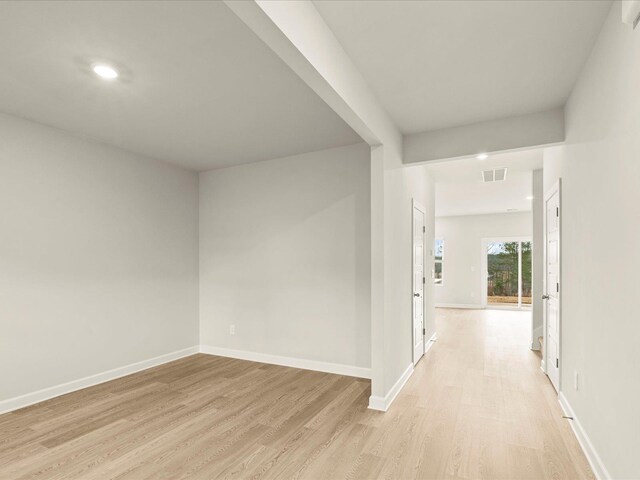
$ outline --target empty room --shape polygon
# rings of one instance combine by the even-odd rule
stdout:
[[[340,0],[130,0],[0,0],[0,479],[371,479],[640,480],[640,356],[637,314],[640,226],[640,0]]]

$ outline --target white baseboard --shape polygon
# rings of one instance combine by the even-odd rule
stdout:
[[[575,435],[595,475],[598,480],[609,480],[611,477],[601,459],[595,449],[588,436],[563,393],[561,391],[558,396],[558,400],[565,415],[573,418],[573,420],[568,420]]]
[[[0,401],[0,414],[9,412],[62,395],[112,380],[182,358],[199,352],[198,346],[194,346],[188,348],[131,364],[69,382],[5,400]]]
[[[404,386],[414,371],[414,365],[411,363],[392,387],[385,397],[371,395],[369,401],[369,408],[375,410],[386,412]]]
[[[406,383],[412,374],[414,370],[413,364],[410,364],[385,397],[375,396],[370,396],[369,403],[369,408],[375,410],[386,412]],[[425,345],[425,356],[437,340],[437,334],[435,331]]]
[[[386,412],[388,408],[384,397],[377,396],[371,395],[369,399],[369,403],[368,408],[374,410],[385,412]]]
[[[466,304],[446,303],[436,303],[435,306],[437,308],[442,308],[465,309],[482,309],[486,308],[483,305],[479,304]]]
[[[427,352],[432,348],[434,344],[437,340],[437,334],[435,331],[434,333],[426,343],[425,346],[425,350],[424,354],[426,355]]]
[[[200,345],[200,353],[251,361],[261,363],[271,364],[302,369],[369,379],[371,378],[371,369],[369,368],[319,361],[280,356],[268,354],[204,345]]]
[[[532,350],[540,351],[540,345],[538,341],[538,337],[544,337],[543,326],[541,326],[537,328],[532,330]]]

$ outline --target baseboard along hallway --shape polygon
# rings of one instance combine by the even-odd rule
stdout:
[[[386,414],[366,408],[371,389],[369,380],[201,354],[197,354],[0,416],[0,478],[292,478],[517,478],[522,479],[593,478],[589,465],[558,403],[551,385],[539,368],[539,357],[527,348],[529,326],[526,312],[440,309],[437,314],[438,339],[416,367],[413,374]]]
[[[432,0],[0,1],[0,480],[308,479],[313,480],[640,480],[640,374],[640,323],[635,318],[640,262],[640,139],[640,0]]]

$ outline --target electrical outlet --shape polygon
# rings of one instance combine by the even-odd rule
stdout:
[[[230,335],[235,335],[235,325],[230,325],[229,327],[229,331]]]
[[[574,387],[577,392],[579,388],[579,376],[577,371],[574,371]]]

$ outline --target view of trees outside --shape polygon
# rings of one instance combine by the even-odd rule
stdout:
[[[435,239],[435,247],[434,251],[435,255],[434,266],[435,267],[434,272],[435,272],[434,279],[434,283],[438,285],[442,285],[443,281],[442,269],[444,252],[444,239]]]
[[[531,242],[521,242],[522,254],[522,274],[522,304],[531,305],[532,301],[532,246]]]
[[[487,300],[489,304],[513,304],[518,305],[519,301],[518,282],[519,274],[522,274],[522,304],[531,304],[531,242],[491,242],[488,244],[487,257],[488,278],[487,289]],[[520,273],[519,258],[519,251],[522,247],[522,264]]]

